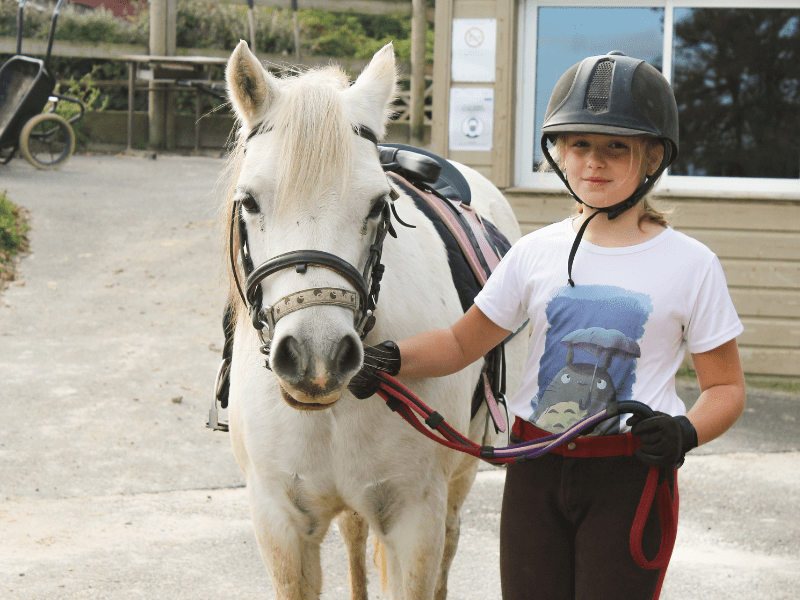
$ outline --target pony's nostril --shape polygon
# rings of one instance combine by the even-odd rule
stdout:
[[[272,368],[281,378],[290,383],[296,384],[300,381],[307,368],[307,359],[301,343],[295,338],[291,336],[286,336],[280,340],[276,346],[272,349]]]
[[[360,349],[360,344],[354,336],[345,336],[340,342],[334,355],[332,367],[333,372],[340,377],[351,372],[355,371],[359,368],[362,357]]]

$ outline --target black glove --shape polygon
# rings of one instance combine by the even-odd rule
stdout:
[[[351,380],[347,387],[357,399],[365,399],[375,394],[379,388],[381,382],[377,372],[384,372],[392,376],[397,375],[401,366],[401,360],[399,348],[393,341],[385,341],[375,346],[365,346],[364,351],[364,361],[361,369]]]
[[[635,456],[645,464],[658,467],[679,467],[683,464],[686,453],[698,446],[697,431],[686,416],[673,417],[657,411],[653,417],[645,418],[635,415],[627,419],[627,424],[632,426],[632,433],[639,436],[641,441],[641,449],[635,450]]]

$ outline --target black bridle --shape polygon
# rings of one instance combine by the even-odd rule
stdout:
[[[387,234],[397,237],[391,222],[392,207],[389,202],[384,208],[362,273],[347,261],[333,254],[316,250],[302,250],[289,252],[273,257],[255,268],[250,255],[241,201],[233,202],[230,220],[229,255],[233,274],[240,297],[248,309],[253,325],[258,332],[262,343],[261,352],[267,356],[267,368],[269,368],[269,354],[276,323],[281,318],[300,309],[321,305],[345,307],[353,311],[355,329],[363,340],[376,323],[374,315],[380,290],[380,283],[385,269],[381,262],[383,244]],[[353,286],[354,290],[325,287],[302,290],[280,298],[271,306],[264,306],[260,284],[270,275],[293,266],[298,273],[305,273],[309,266],[322,267],[335,272],[343,277]],[[234,241],[234,230],[238,230],[241,262],[245,277],[244,291],[240,282],[235,258]],[[368,127],[356,126],[352,132],[378,146],[377,137]],[[248,140],[256,134],[268,131],[256,127],[248,136]],[[392,200],[396,199],[396,192],[392,190]]]

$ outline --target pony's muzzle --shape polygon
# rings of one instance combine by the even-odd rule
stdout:
[[[356,333],[347,333],[337,340],[322,347],[314,347],[311,340],[307,340],[288,334],[274,340],[270,358],[272,370],[279,379],[284,390],[293,400],[301,404],[332,404],[340,397],[345,384],[360,367],[363,354],[361,343]]]

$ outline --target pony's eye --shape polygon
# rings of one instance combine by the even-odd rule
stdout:
[[[251,213],[255,213],[259,212],[259,207],[253,196],[249,194],[245,194],[239,200],[242,206],[247,212]]]

